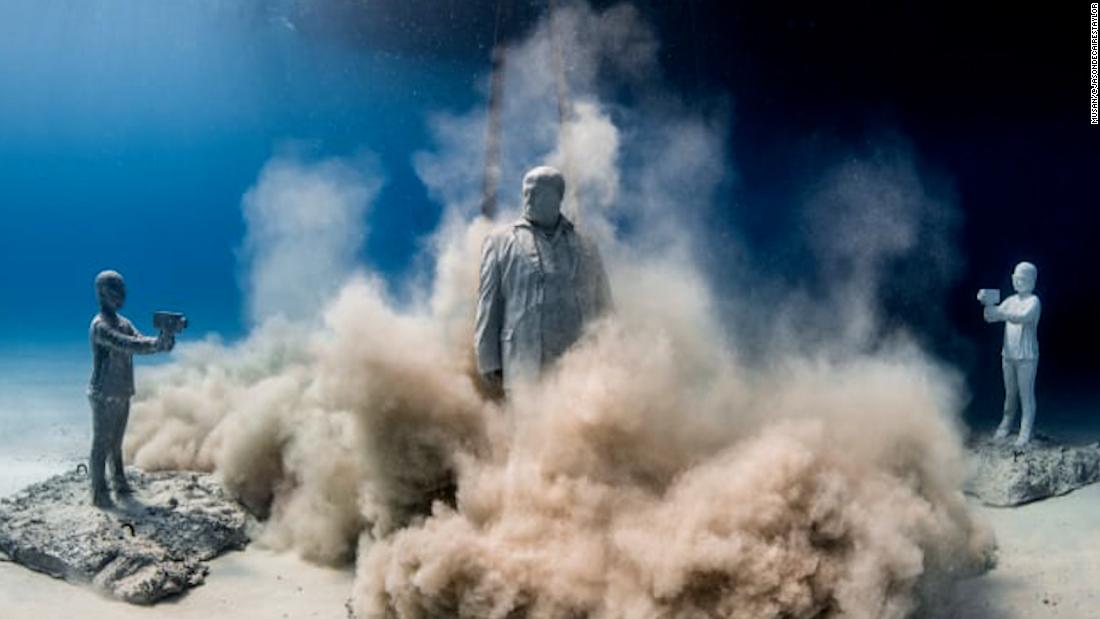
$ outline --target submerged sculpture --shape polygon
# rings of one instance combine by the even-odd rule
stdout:
[[[492,233],[485,241],[482,252],[475,338],[478,371],[489,386],[510,390],[519,381],[532,379],[564,353],[580,336],[586,323],[607,311],[611,304],[610,287],[596,246],[578,233],[571,222],[560,213],[566,182],[560,172],[544,165],[530,170],[523,179],[523,213],[520,219]]]
[[[988,322],[1005,322],[1002,356],[1002,364],[1005,393],[1003,417],[993,437],[998,440],[1006,438],[1011,431],[1018,409],[1022,408],[1020,429],[1015,445],[1022,448],[1028,444],[1032,436],[1036,411],[1036,404],[1034,388],[1038,362],[1037,326],[1040,318],[1041,305],[1038,297],[1033,293],[1037,278],[1037,268],[1029,262],[1022,262],[1016,265],[1012,275],[1012,282],[1015,294],[998,303],[999,292],[990,290],[979,291],[978,298],[984,305],[983,317]]]
[[[143,336],[128,319],[118,313],[126,298],[125,284],[121,274],[107,269],[96,276],[95,285],[100,311],[92,320],[89,334],[93,357],[93,367],[88,393],[93,415],[93,437],[89,469],[92,485],[92,501],[98,507],[108,507],[112,505],[105,478],[105,467],[109,460],[116,494],[124,495],[132,493],[124,472],[121,450],[122,440],[129,415],[130,399],[134,392],[132,355],[170,351],[174,345],[174,332],[186,325],[186,320],[177,314],[154,321],[162,328],[157,338]]]

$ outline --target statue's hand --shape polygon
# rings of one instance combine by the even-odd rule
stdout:
[[[158,347],[160,351],[165,352],[171,351],[174,347],[175,341],[174,335],[169,334],[162,332],[158,337]]]
[[[984,320],[988,323],[996,322],[1000,319],[998,307],[990,305],[983,308],[983,316]]]

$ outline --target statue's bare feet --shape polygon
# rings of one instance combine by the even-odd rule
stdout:
[[[108,509],[114,506],[109,494],[105,489],[104,491],[93,492],[92,502],[95,507],[103,509]]]
[[[993,435],[993,439],[998,441],[1003,440],[1007,437],[1009,433],[1009,429],[1006,423],[1002,422],[998,427]]]
[[[134,494],[134,489],[130,487],[130,482],[127,482],[127,476],[122,473],[117,473],[112,476],[111,481],[114,488],[114,494],[121,496],[129,496]]]
[[[1014,448],[1025,448],[1029,445],[1030,441],[1030,434],[1026,434],[1021,432],[1014,443]]]

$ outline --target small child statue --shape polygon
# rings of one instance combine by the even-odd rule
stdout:
[[[105,466],[108,460],[112,469],[114,486],[117,495],[127,495],[132,492],[124,473],[121,449],[123,436],[128,419],[130,403],[134,390],[132,354],[148,354],[172,350],[175,342],[173,333],[163,331],[155,338],[143,336],[128,319],[117,313],[125,302],[126,292],[122,275],[107,269],[96,276],[95,285],[100,311],[92,320],[89,333],[93,357],[93,367],[88,393],[93,415],[93,438],[89,467],[92,486],[92,500],[95,507],[106,508],[112,505],[105,478]]]
[[[1036,411],[1035,386],[1039,352],[1037,338],[1037,331],[1041,310],[1040,300],[1034,293],[1037,277],[1037,267],[1029,262],[1022,262],[1015,266],[1012,276],[1012,283],[1016,293],[998,304],[985,302],[990,296],[987,291],[979,292],[979,299],[985,305],[983,315],[986,322],[1005,322],[1002,356],[1002,364],[1005,393],[1003,417],[994,435],[995,439],[1002,440],[1010,434],[1020,404],[1023,410],[1019,434],[1015,442],[1015,447],[1023,447],[1028,444],[1032,436]]]

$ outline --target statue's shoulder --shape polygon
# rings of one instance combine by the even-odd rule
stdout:
[[[1039,297],[1035,293],[1029,294],[1026,298],[1017,293],[1009,297],[1018,308],[1027,308],[1040,305]]]
[[[498,249],[502,249],[514,243],[515,237],[516,229],[522,222],[518,220],[495,226],[487,235],[484,242],[487,247],[491,246]]]
[[[116,314],[116,322],[113,324],[99,315],[93,322],[93,328],[109,329],[130,335],[135,334],[136,331],[131,321],[121,314]]]
[[[128,322],[120,315],[117,316],[117,324],[113,324],[109,319],[99,312],[93,318],[91,322],[91,329],[108,329],[117,328]]]
[[[571,225],[569,229],[569,233],[573,234],[579,243],[586,247],[595,245],[595,243],[591,235],[584,230]]]
[[[580,250],[589,255],[598,256],[599,252],[598,245],[594,237],[583,230],[577,228],[574,224],[570,223],[569,228],[569,232],[573,235]]]
[[[522,222],[518,221],[510,221],[512,222],[503,223],[496,225],[489,233],[489,238],[499,241],[509,239],[513,237],[516,227]]]
[[[112,322],[101,314],[96,314],[92,320],[88,332],[94,336],[97,332],[101,333],[110,331],[125,330],[123,319],[119,315],[117,324],[112,324]]]

